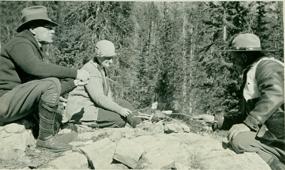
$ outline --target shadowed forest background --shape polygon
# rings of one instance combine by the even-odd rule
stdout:
[[[43,5],[47,7],[50,17],[60,25],[56,30],[55,44],[44,47],[50,58],[46,61],[70,67],[80,68],[83,64],[94,56],[95,44],[98,40],[105,39],[113,41],[117,49],[118,56],[113,67],[109,70],[110,82],[117,97],[123,98],[135,104],[138,109],[150,106],[153,102],[158,101],[158,109],[167,110],[169,109],[191,115],[203,113],[213,114],[220,112],[228,112],[238,107],[239,89],[241,82],[241,71],[231,63],[229,53],[224,51],[235,34],[242,32],[251,32],[260,36],[263,49],[278,50],[267,54],[283,61],[283,26],[282,1],[262,2],[137,2],[75,2],[59,1],[38,2],[28,1],[10,2],[0,1],[1,13],[1,46],[13,37],[20,22],[21,11],[24,7],[32,5]]]

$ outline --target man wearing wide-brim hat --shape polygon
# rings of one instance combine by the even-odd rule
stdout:
[[[18,34],[1,49],[0,62],[0,124],[4,125],[38,113],[39,119],[39,131],[37,139],[37,146],[49,149],[55,152],[65,151],[71,148],[70,145],[60,142],[56,136],[59,129],[60,117],[57,110],[60,95],[72,90],[77,85],[86,83],[89,78],[88,72],[64,67],[53,64],[46,64],[43,60],[46,56],[42,49],[42,46],[53,42],[53,37],[55,32],[53,28],[58,25],[48,17],[46,7],[40,6],[33,6],[22,9],[22,14],[21,23],[17,29]]]
[[[261,47],[260,41],[259,37],[251,33],[243,33],[236,36],[231,43],[231,49],[227,50],[232,53],[233,63],[238,65],[244,68],[244,81],[241,88],[243,95],[239,112],[231,115],[216,115],[215,119],[204,115],[200,118],[213,123],[214,130],[218,128],[223,129],[230,128],[227,136],[229,143],[237,153],[250,152],[256,152],[263,160],[267,162],[272,169],[285,169],[285,137],[284,104],[284,64],[280,61],[274,58],[266,57]]]

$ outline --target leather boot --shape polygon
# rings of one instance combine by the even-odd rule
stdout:
[[[36,145],[39,147],[49,149],[53,152],[61,152],[72,149],[71,145],[65,143],[61,141],[59,136],[55,134],[57,134],[59,130],[60,126],[60,121],[61,115],[55,111],[57,107],[52,107],[48,106],[42,102],[41,102],[39,106],[39,134]]]
[[[131,127],[135,128],[136,126],[142,122],[142,119],[140,117],[136,117],[136,115],[130,114],[132,115],[128,115],[127,118],[127,123],[129,123]]]

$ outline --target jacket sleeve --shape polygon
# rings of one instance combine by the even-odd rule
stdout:
[[[264,124],[269,117],[284,103],[284,66],[279,63],[272,61],[265,60],[260,62],[257,67],[256,72],[256,76],[255,76],[260,94],[260,97],[255,106],[249,113],[249,114],[243,122],[254,131],[258,131],[262,124]]]
[[[31,45],[26,43],[21,42],[14,45],[9,52],[9,53],[13,60],[16,64],[18,66],[24,71],[29,74],[40,78],[54,77],[59,78],[76,78],[77,74],[77,73],[76,69],[73,69],[53,64],[49,64],[45,63],[38,58],[35,54]]]
[[[122,108],[122,107],[113,101],[111,97],[109,97],[104,94],[102,78],[100,74],[98,74],[90,73],[91,77],[88,81],[88,84],[84,86],[88,94],[91,99],[95,104],[96,105],[103,108],[107,110],[113,111],[117,113],[119,113]]]

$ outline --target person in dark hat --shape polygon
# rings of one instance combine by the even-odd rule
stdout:
[[[27,117],[28,116],[36,114],[39,122],[39,130],[37,140],[37,147],[47,148],[55,152],[65,151],[72,148],[68,144],[60,142],[56,135],[59,129],[61,115],[57,111],[60,95],[72,90],[77,85],[86,84],[89,77],[89,73],[83,70],[78,70],[52,64],[48,64],[42,61],[46,56],[42,49],[43,45],[53,43],[54,27],[58,25],[48,17],[46,7],[42,6],[31,6],[23,9],[21,23],[17,30],[18,34],[4,46],[1,47],[0,62],[0,124],[4,125]]]
[[[244,81],[241,88],[243,96],[240,107],[239,112],[234,114],[218,115],[214,116],[206,115],[197,116],[196,118],[206,121],[213,125],[213,129],[226,129],[230,128],[227,138],[230,145],[237,153],[250,152],[256,152],[264,161],[268,163],[271,168],[277,170],[285,169],[285,132],[284,109],[284,63],[276,59],[265,56],[261,46],[259,37],[250,33],[236,35],[231,44],[232,49],[227,50],[232,53],[232,57],[234,64],[239,66],[244,69]]]

